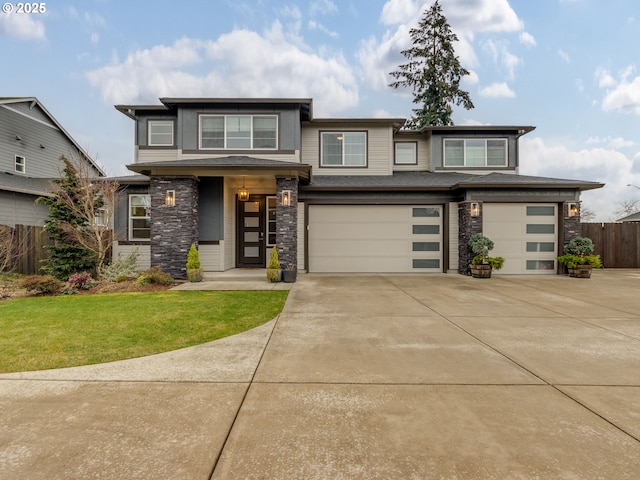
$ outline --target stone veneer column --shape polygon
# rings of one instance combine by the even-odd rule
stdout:
[[[563,233],[562,244],[563,246],[567,244],[574,238],[581,236],[582,232],[580,214],[581,202],[564,202],[563,207]],[[577,213],[573,216],[569,216],[569,208],[570,204],[575,204],[577,207]],[[560,254],[562,254],[564,250],[560,249]]]
[[[279,259],[283,270],[290,266],[297,269],[297,234],[298,212],[298,179],[287,177],[276,177],[276,227],[277,231],[276,240],[276,247],[278,251]],[[290,191],[290,206],[284,206],[282,203],[282,193],[285,189]]]
[[[192,243],[197,243],[198,235],[198,180],[193,178],[156,177],[152,176],[150,180],[151,200],[151,231],[150,236],[151,266],[157,266],[176,279],[185,279],[187,254]],[[165,205],[165,198],[167,190],[175,190],[175,206]]]
[[[476,233],[482,233],[483,223],[482,219],[483,207],[481,202],[472,202],[479,203],[480,207],[479,217],[471,217],[471,202],[461,202],[458,204],[459,224],[459,231],[458,235],[459,245],[459,260],[458,273],[467,275],[470,274],[470,266],[474,255],[468,243],[471,236]]]

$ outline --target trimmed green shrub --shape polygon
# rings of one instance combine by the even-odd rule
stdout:
[[[174,281],[170,274],[164,272],[158,267],[153,267],[151,268],[141,273],[141,274],[136,281],[136,285],[141,286],[153,284],[164,285],[172,285]]]
[[[195,245],[196,244],[192,244],[188,253],[186,266],[187,274],[187,279],[191,282],[199,282],[203,280],[203,274],[199,257],[199,253]]]
[[[31,275],[22,280],[20,286],[28,291],[34,291],[43,294],[55,294],[60,292],[64,286],[64,283],[60,281],[51,275]]]

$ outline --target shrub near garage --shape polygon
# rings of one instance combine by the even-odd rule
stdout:
[[[158,267],[153,267],[143,272],[142,272],[135,282],[137,286],[143,286],[152,284],[163,285],[170,285],[174,283],[173,278],[169,274],[164,272]]]

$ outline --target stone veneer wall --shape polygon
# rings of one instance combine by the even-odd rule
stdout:
[[[198,180],[194,178],[151,177],[150,185],[151,199],[151,231],[150,235],[151,265],[160,267],[164,272],[169,273],[174,279],[185,279],[187,254],[192,243],[197,243],[198,235]],[[165,206],[165,197],[167,190],[175,190],[175,206]]]
[[[581,203],[579,202],[564,202],[563,207],[563,238],[562,240],[563,246],[569,243],[569,241],[582,235],[581,220],[580,215]],[[569,215],[569,203],[575,203],[577,206],[577,214],[571,218]],[[564,253],[562,247],[560,250],[560,254]]]
[[[468,243],[471,236],[476,233],[482,233],[483,221],[482,222],[483,207],[481,202],[477,202],[480,204],[480,214],[476,217],[471,216],[471,202],[460,202],[458,206],[459,234],[458,232],[459,246],[458,244],[459,257],[458,272],[461,274],[470,274],[470,266],[474,255]]]
[[[297,271],[297,244],[298,200],[298,178],[276,177],[276,194],[277,198],[276,202],[276,247],[278,251],[279,259],[283,270],[292,265]],[[282,205],[282,190],[288,190],[291,192],[290,203],[288,207]]]

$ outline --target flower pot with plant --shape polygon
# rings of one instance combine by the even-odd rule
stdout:
[[[192,244],[188,253],[186,266],[187,272],[187,277],[188,281],[193,282],[201,282],[203,279],[203,272],[200,261],[199,257],[199,253],[195,245],[196,244]]]
[[[297,275],[297,269],[295,265],[291,264],[290,264],[286,266],[282,273],[283,275],[283,281],[286,283],[293,283],[296,281]]]
[[[273,247],[272,250],[269,264],[267,270],[267,279],[272,282],[280,282],[282,279],[282,272],[276,247]]]
[[[475,255],[470,265],[472,276],[475,278],[490,278],[492,270],[500,270],[504,264],[504,257],[493,257],[489,256],[489,253],[495,246],[492,240],[480,233],[476,233],[471,236],[468,243]]]
[[[577,278],[590,278],[593,268],[602,268],[602,263],[599,255],[594,255],[594,251],[595,247],[591,239],[587,237],[574,237],[564,248],[564,254],[556,258],[559,263],[567,267],[569,276]]]

